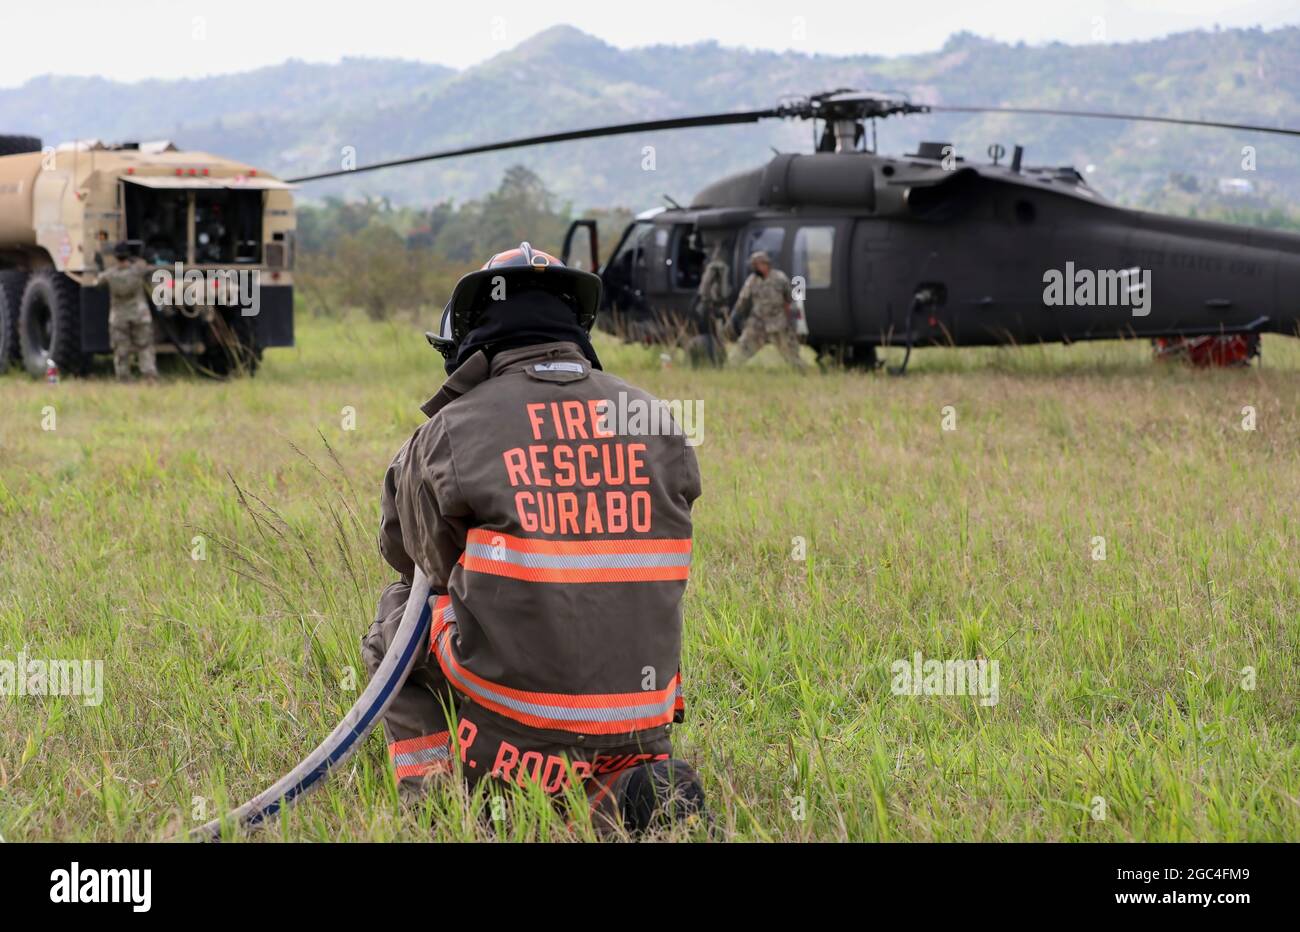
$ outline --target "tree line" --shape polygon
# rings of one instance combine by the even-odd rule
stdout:
[[[447,200],[426,208],[395,206],[383,197],[351,202],[332,197],[317,205],[300,205],[297,216],[299,253],[295,271],[301,297],[311,312],[333,316],[357,308],[373,319],[421,315],[445,303],[458,277],[482,265],[489,256],[526,240],[538,248],[558,255],[572,216],[571,205],[559,202],[537,174],[518,164],[506,171],[498,187],[484,198],[456,205]],[[611,248],[633,215],[624,209],[585,212],[584,216],[597,220],[601,242]]]

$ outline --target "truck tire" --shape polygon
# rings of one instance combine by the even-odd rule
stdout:
[[[81,374],[86,360],[81,351],[80,288],[73,280],[58,272],[44,271],[30,276],[23,293],[18,323],[19,346],[23,365],[32,376],[41,377],[46,373],[47,359],[52,356],[61,371],[71,374]]]
[[[21,135],[0,135],[0,156],[14,155],[42,151],[42,146],[41,138]]]
[[[6,372],[11,364],[18,358],[18,324],[22,295],[26,280],[26,272],[21,270],[2,270],[0,274],[0,373]]]

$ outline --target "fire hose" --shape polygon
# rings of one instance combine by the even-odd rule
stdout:
[[[408,676],[421,650],[427,650],[432,612],[429,604],[431,587],[427,576],[416,566],[407,603],[398,629],[379,667],[360,696],[335,729],[298,765],[262,793],[222,817],[211,821],[190,833],[191,841],[220,841],[223,825],[251,829],[263,826],[289,805],[323,782],[326,776],[345,761],[360,747],[393,702]]]
[[[167,340],[171,343],[192,373],[219,381],[225,381],[229,376],[218,372],[205,365],[191,352],[176,331],[173,320],[175,312],[165,313],[161,310],[151,316],[153,321],[162,331]],[[233,365],[238,368],[248,366],[246,351],[238,337],[219,314],[215,312],[208,324],[208,330],[214,340],[226,353]]]

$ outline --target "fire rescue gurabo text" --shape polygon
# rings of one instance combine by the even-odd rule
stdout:
[[[536,443],[505,450],[502,454],[509,484],[517,490],[514,499],[519,525],[525,532],[579,535],[633,533],[649,533],[652,525],[652,504],[645,462],[646,443],[618,440],[605,415],[608,400],[570,401],[525,404],[525,411]]]

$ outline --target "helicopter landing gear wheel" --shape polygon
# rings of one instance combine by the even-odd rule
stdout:
[[[727,356],[726,344],[711,334],[697,334],[686,343],[686,351],[691,366],[695,368],[714,367],[720,367],[725,364]]]
[[[859,371],[874,371],[879,365],[876,346],[872,344],[848,343],[835,343],[814,345],[817,355],[817,363],[820,368],[825,369],[835,367]]]

